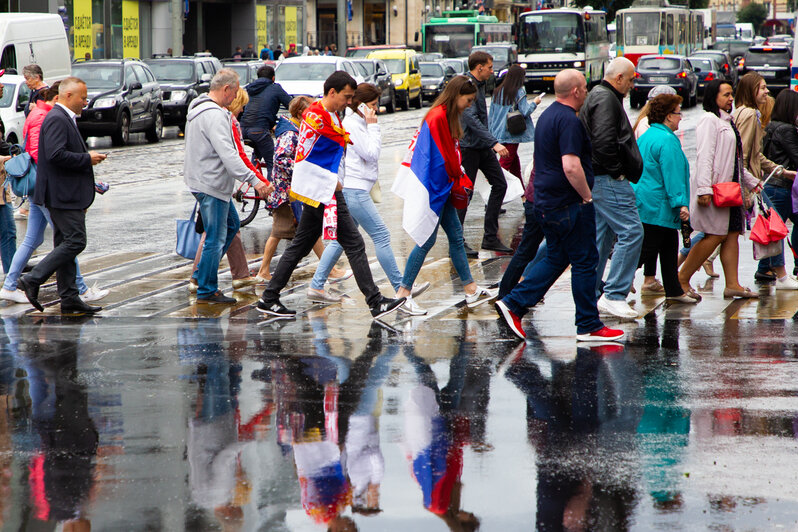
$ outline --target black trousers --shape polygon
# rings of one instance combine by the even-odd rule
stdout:
[[[284,252],[269,283],[261,295],[264,302],[270,303],[279,299],[279,293],[287,284],[299,261],[309,254],[322,232],[324,204],[314,208],[305,204],[295,236]],[[344,250],[354,274],[355,279],[369,306],[375,306],[383,297],[374,282],[368,262],[363,239],[348,209],[345,199],[340,191],[336,191],[335,196],[337,203],[337,240]]]
[[[54,249],[32,269],[25,277],[26,282],[38,286],[44,283],[56,272],[58,294],[62,303],[79,300],[79,292],[76,285],[76,268],[75,257],[85,249],[87,241],[84,210],[48,208],[54,228]]]
[[[499,223],[498,218],[507,187],[503,171],[499,163],[495,152],[490,148],[481,149],[461,148],[462,164],[466,174],[472,181],[476,180],[477,171],[481,169],[491,187],[491,192],[486,207],[484,219],[484,231],[483,240],[490,241],[498,238]],[[459,210],[458,214],[462,225],[464,224],[467,208]]]
[[[677,260],[679,241],[678,230],[644,223],[644,235],[639,263],[640,266],[652,263],[659,256],[660,267],[664,289],[667,297],[678,297],[684,293],[679,282]]]

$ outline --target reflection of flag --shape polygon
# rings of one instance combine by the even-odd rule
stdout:
[[[306,512],[319,524],[327,523],[346,508],[351,502],[351,488],[342,467],[339,446],[330,441],[318,441],[305,443],[295,444],[293,449],[295,462],[300,483],[302,504]]]

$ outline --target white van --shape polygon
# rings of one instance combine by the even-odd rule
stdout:
[[[61,17],[55,14],[25,13],[1,13],[0,18],[0,68],[4,69],[13,68],[21,76],[23,67],[33,63],[38,64],[42,69],[46,83],[50,84],[71,75],[71,62],[66,32]]]

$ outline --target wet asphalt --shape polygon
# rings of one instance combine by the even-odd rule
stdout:
[[[53,284],[43,288],[41,299],[50,303],[43,315],[23,305],[0,304],[0,521],[3,530],[326,530],[398,531],[613,530],[798,530],[798,491],[796,487],[798,347],[798,292],[779,292],[762,285],[760,300],[723,300],[723,283],[698,272],[693,281],[705,299],[696,306],[670,305],[656,297],[629,296],[641,317],[634,321],[605,320],[628,333],[623,345],[576,345],[568,272],[524,321],[530,340],[521,343],[500,329],[490,303],[468,310],[442,236],[418,278],[433,285],[417,302],[430,311],[425,318],[388,317],[383,324],[373,323],[353,279],[331,287],[346,296],[342,303],[327,306],[308,303],[304,294],[317,259],[303,261],[283,296],[283,303],[300,311],[296,320],[268,321],[254,310],[257,291],[232,291],[229,271],[223,262],[219,286],[239,301],[233,308],[197,305],[186,289],[190,263],[174,254],[175,219],[187,216],[193,203],[181,180],[183,143],[171,129],[157,146],[135,138],[132,146],[109,150],[107,138],[90,142],[112,155],[96,172],[112,189],[94,203],[88,215],[89,246],[79,260],[88,282],[112,290],[98,316],[60,316]],[[382,117],[385,145],[381,162],[382,214],[392,231],[392,244],[401,268],[413,244],[401,229],[401,205],[388,191],[408,139],[424,114],[422,110]],[[498,282],[510,258],[484,252],[470,264],[476,281],[488,285]],[[241,232],[254,269],[271,223],[266,212]],[[501,218],[501,238],[513,242],[524,216],[518,199]],[[689,161],[695,161],[694,130],[700,109],[686,110],[682,138]],[[754,265],[748,240],[741,242],[740,280],[752,287]],[[481,237],[478,198],[466,221],[466,240],[475,247]],[[367,241],[374,277],[385,294],[392,293]],[[531,161],[531,146],[521,148],[522,164]]]

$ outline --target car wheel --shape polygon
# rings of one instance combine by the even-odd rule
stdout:
[[[386,109],[388,113],[394,113],[396,110],[396,98],[395,91],[391,91],[391,96],[388,105],[386,105]]]
[[[153,121],[151,128],[147,130],[145,134],[147,141],[151,143],[155,143],[159,142],[162,134],[163,124],[163,118],[162,113],[160,109],[156,109]]]
[[[421,91],[420,89],[414,105],[417,109],[419,109],[423,108],[423,101]]]
[[[409,110],[410,106],[410,102],[409,93],[405,92],[404,98],[401,105],[402,110]]]
[[[6,141],[10,144],[17,144],[18,142],[18,140],[15,134],[13,133],[11,133],[7,136]]]
[[[690,101],[689,105],[690,107],[694,107],[697,106],[697,98],[698,100],[697,88],[696,90],[691,97],[690,95]]]
[[[111,135],[112,139],[112,144],[115,146],[123,146],[129,142],[130,128],[130,116],[127,111],[122,111],[116,131]]]

